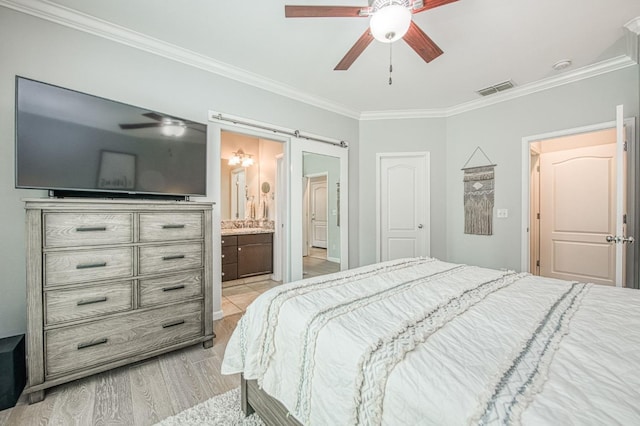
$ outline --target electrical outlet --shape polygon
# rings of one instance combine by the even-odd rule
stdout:
[[[500,218],[507,218],[508,216],[508,209],[498,209],[497,212],[497,217]]]

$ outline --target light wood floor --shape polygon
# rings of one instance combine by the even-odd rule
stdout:
[[[237,313],[215,322],[216,339],[212,348],[204,350],[201,344],[147,360],[137,364],[113,370],[53,388],[47,392],[45,400],[29,406],[23,395],[14,408],[0,411],[0,425],[150,425],[217,395],[239,386],[240,380],[239,375],[227,376],[220,375],[220,367],[227,341],[241,315]]]
[[[311,247],[309,251],[309,256],[305,256],[303,259],[303,270],[304,278],[307,278],[336,272],[340,270],[340,264],[333,262],[327,260],[326,249]]]
[[[47,393],[44,401],[28,406],[24,394],[14,408],[0,411],[0,426],[17,425],[150,425],[240,385],[239,375],[221,376],[220,368],[226,344],[240,317],[250,303],[263,292],[281,283],[269,280],[223,288],[222,304],[224,319],[215,322],[216,339],[212,348],[204,349],[198,345],[150,359],[134,365],[120,368],[52,388]],[[339,271],[339,264],[327,261],[322,252],[318,251],[303,259],[304,278]]]

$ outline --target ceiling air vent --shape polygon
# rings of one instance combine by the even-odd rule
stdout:
[[[500,92],[506,90],[513,88],[515,86],[511,80],[508,80],[479,90],[477,91],[480,95],[485,96]]]

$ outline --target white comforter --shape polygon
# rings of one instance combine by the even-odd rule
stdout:
[[[264,390],[281,401],[294,417],[305,425],[347,425],[351,424],[418,425],[508,424],[549,425],[591,424],[595,425],[640,424],[640,291],[581,284],[442,262],[432,259],[404,259],[282,285],[262,294],[247,310],[229,341],[222,367],[223,374],[243,372],[246,379],[257,379]]]

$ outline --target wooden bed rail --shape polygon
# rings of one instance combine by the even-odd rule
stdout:
[[[241,406],[243,413],[247,416],[255,412],[263,421],[268,426],[303,426],[294,417],[289,415],[288,410],[276,399],[269,395],[261,389],[259,387],[256,380],[245,380],[244,376],[241,376]]]

